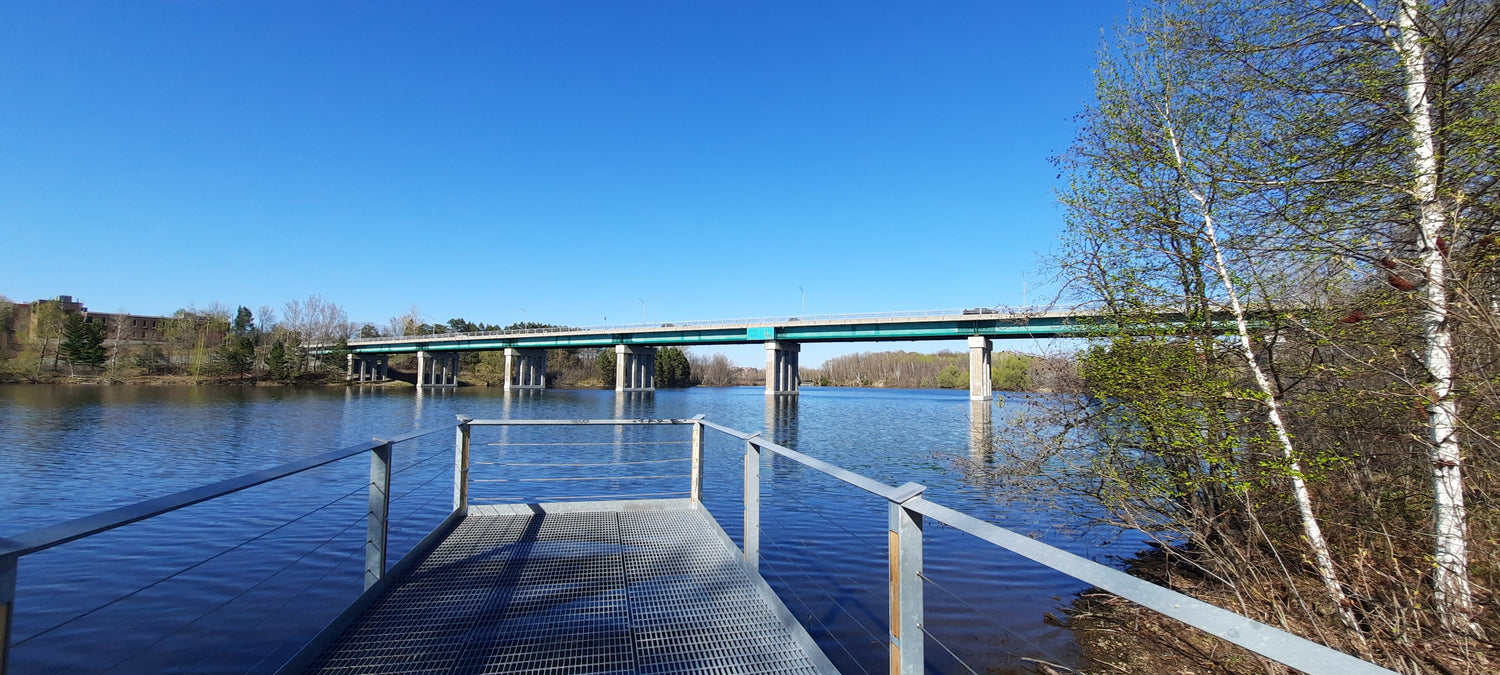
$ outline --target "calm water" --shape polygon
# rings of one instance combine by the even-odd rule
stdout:
[[[1091,513],[1086,503],[1057,504],[1044,492],[1020,494],[989,485],[978,468],[994,462],[994,434],[1005,434],[1006,407],[971,407],[966,392],[807,388],[798,401],[767,402],[760,388],[695,389],[620,396],[608,391],[558,391],[506,397],[498,390],[473,388],[418,397],[409,390],[0,386],[0,537],[212,482],[338,447],[452,421],[456,413],[481,418],[689,417],[695,414],[743,431],[761,430],[786,445],[893,485],[912,480],[928,486],[928,498],[1103,562],[1141,547],[1139,538],[1085,527]],[[21,559],[12,660],[17,672],[271,672],[361,591],[368,460],[361,456]],[[844,673],[885,671],[885,503],[789,460],[763,459],[762,573]],[[1070,633],[1042,621],[1047,612],[1057,616],[1083,585],[945,527],[928,524],[925,555],[929,671],[1027,672],[1034,660],[1081,667]],[[686,489],[687,428],[488,428],[473,432],[473,499],[477,503],[624,495],[677,496]],[[393,561],[443,518],[451,505],[451,434],[438,434],[396,449],[390,538]],[[743,443],[710,431],[706,453],[705,504],[739,542]]]

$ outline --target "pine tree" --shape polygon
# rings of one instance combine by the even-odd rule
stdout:
[[[691,366],[685,354],[681,349],[674,347],[664,347],[658,351],[655,361],[655,378],[657,387],[666,388],[676,388],[690,386]]]
[[[268,377],[274,381],[281,382],[288,382],[292,376],[286,356],[285,346],[282,341],[278,340],[272,344],[266,358],[266,365]]]
[[[104,347],[105,331],[102,323],[87,323],[81,315],[71,314],[65,320],[63,328],[63,338],[58,350],[60,357],[69,363],[71,375],[76,365],[102,366],[106,359],[106,351]]]

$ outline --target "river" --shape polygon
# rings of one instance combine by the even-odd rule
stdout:
[[[965,391],[805,388],[798,400],[769,401],[760,388],[700,388],[618,396],[612,391],[560,390],[508,396],[495,389],[471,388],[415,396],[411,389],[70,386],[0,385],[0,537],[231,477],[368,439],[451,422],[458,413],[478,418],[689,417],[696,414],[743,431],[762,430],[782,444],[892,485],[910,481],[927,485],[927,498],[1096,560],[1110,562],[1143,546],[1138,535],[1088,526],[1094,513],[1086,502],[1059,503],[1050,491],[1000,489],[981,470],[998,461],[993,446],[1017,400],[972,406]],[[21,559],[11,661],[17,673],[81,672],[270,673],[361,590],[368,462],[362,456]],[[762,573],[845,673],[885,672],[885,503],[788,460],[767,458],[763,464]],[[1051,624],[1084,585],[943,526],[929,524],[924,534],[929,672],[1032,672],[1034,660],[1074,667],[1084,666],[1070,632]],[[683,491],[686,428],[488,429],[474,430],[475,502]],[[451,433],[398,446],[394,466],[391,547],[398,557],[451,508]],[[711,432],[706,453],[705,504],[738,541],[742,443]],[[520,483],[504,469],[556,462],[563,446],[569,458],[627,461],[648,473],[582,476],[545,469]]]

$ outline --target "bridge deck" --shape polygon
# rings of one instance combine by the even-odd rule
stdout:
[[[759,577],[747,572],[719,526],[703,511],[680,499],[655,505],[628,502],[516,507],[475,507],[426,557],[400,577],[321,654],[308,673],[502,673],[513,672],[624,673],[715,672],[726,673],[813,673],[827,670],[825,659]]]

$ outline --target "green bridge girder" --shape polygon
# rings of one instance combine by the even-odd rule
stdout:
[[[977,336],[999,339],[1029,339],[1070,338],[1096,336],[1110,328],[1096,312],[1049,312],[1037,315],[991,314],[938,317],[760,322],[716,325],[672,325],[506,333],[490,335],[427,335],[380,338],[351,342],[347,350],[356,354],[414,353],[418,351],[495,351],[509,348],[526,349],[604,347],[618,345],[673,346],[759,344],[774,340],[799,343],[835,342],[954,340]],[[1164,314],[1153,330],[1158,330],[1165,324],[1181,324],[1181,316]],[[1224,324],[1220,332],[1232,332],[1232,324]],[[325,345],[313,351],[327,351]]]

